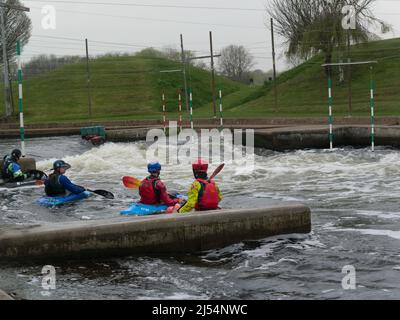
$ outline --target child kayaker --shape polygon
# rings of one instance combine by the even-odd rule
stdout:
[[[185,205],[180,208],[178,212],[181,213],[186,213],[191,211],[194,209],[197,211],[201,211],[214,210],[219,209],[219,203],[222,199],[222,195],[219,188],[213,180],[208,179],[207,172],[208,168],[208,164],[205,160],[199,159],[192,164],[193,173],[196,180],[192,184],[188,193],[188,200]]]
[[[180,203],[181,199],[171,199],[167,191],[165,184],[161,181],[160,177],[161,167],[160,163],[156,162],[153,162],[148,164],[147,168],[150,175],[141,182],[139,189],[139,195],[141,196],[140,203],[151,205],[165,204],[170,207]]]
[[[45,191],[47,196],[65,196],[69,192],[73,194],[79,194],[85,191],[85,188],[78,186],[74,184],[64,175],[68,169],[72,167],[67,163],[62,160],[58,160],[54,162],[53,167],[54,172],[49,175],[48,179],[45,180]]]

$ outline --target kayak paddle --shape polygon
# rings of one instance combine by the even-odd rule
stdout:
[[[104,190],[95,190],[85,189],[88,191],[101,196],[105,197],[107,199],[113,199],[115,198],[113,194],[111,192]]]
[[[122,179],[123,183],[126,188],[133,189],[139,189],[141,182],[139,179],[133,177],[125,176]]]
[[[141,182],[140,180],[134,177],[128,176],[124,176],[122,179],[123,183],[126,188],[133,189],[139,189]],[[221,172],[225,165],[224,163],[223,163],[216,168],[213,173],[210,177],[209,179],[211,180],[212,179]]]
[[[214,171],[212,175],[210,176],[209,180],[213,179],[216,176],[221,172],[225,165],[223,162],[222,164],[217,167]]]

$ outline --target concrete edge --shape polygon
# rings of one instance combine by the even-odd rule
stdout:
[[[13,298],[0,289],[0,301],[10,300],[14,300]]]
[[[302,204],[273,205],[267,208],[243,210],[228,210],[180,215],[180,214],[139,217],[119,217],[110,219],[94,221],[82,221],[64,224],[51,224],[19,230],[12,229],[0,232],[0,256],[3,261],[12,260],[17,260],[28,257],[38,259],[53,257],[67,258],[95,256],[113,256],[143,254],[155,254],[193,252],[198,252],[222,247],[247,240],[256,240],[278,235],[300,233],[305,234],[311,232],[311,210]]]

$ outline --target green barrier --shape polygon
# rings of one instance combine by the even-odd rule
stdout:
[[[80,133],[82,138],[84,138],[90,136],[99,136],[105,139],[106,135],[105,128],[102,126],[97,126],[93,127],[85,127],[80,129]]]

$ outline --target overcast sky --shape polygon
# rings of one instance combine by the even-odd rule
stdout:
[[[209,54],[209,31],[213,31],[214,51],[218,52],[225,46],[231,44],[243,45],[250,50],[256,61],[255,69],[269,70],[272,66],[271,42],[270,31],[265,27],[269,19],[264,8],[269,0],[172,0],[64,0],[47,1],[29,0],[21,0],[24,5],[31,8],[29,15],[33,24],[32,38],[23,53],[24,61],[40,53],[62,55],[85,55],[84,39],[88,38],[92,55],[110,52],[134,52],[146,47],[172,47],[179,49],[179,35],[183,33],[185,49],[195,51],[199,55]],[[400,36],[400,0],[378,0],[373,10],[377,16],[393,26],[394,31],[382,37],[389,38]],[[52,5],[56,10],[56,29],[44,29],[41,24],[44,16],[41,11],[45,5]],[[278,69],[282,70],[288,68],[283,55],[284,48],[282,39],[277,38]],[[211,7],[214,9],[188,8],[181,7]],[[178,6],[176,8],[159,6]],[[238,8],[243,10],[227,9]]]

